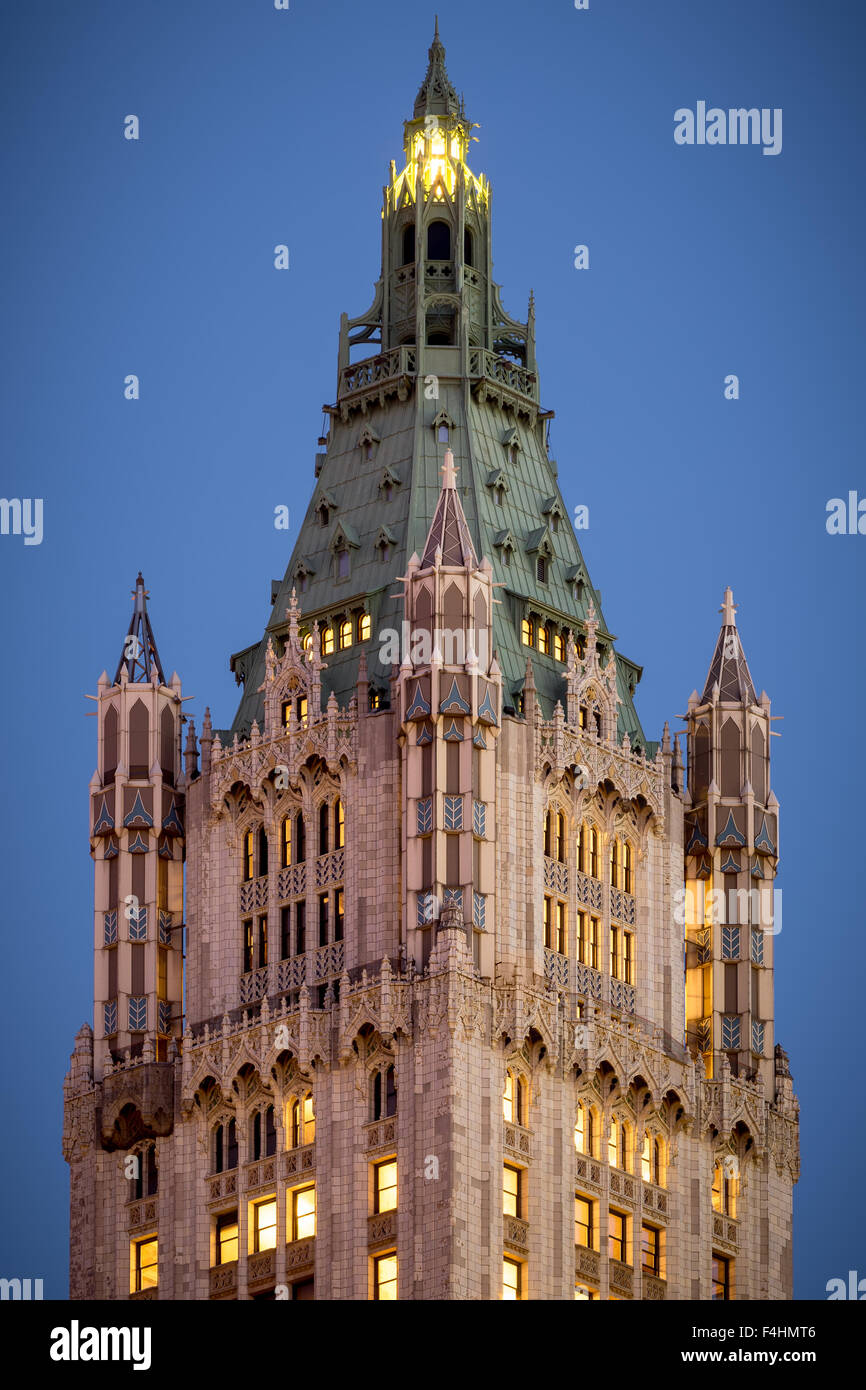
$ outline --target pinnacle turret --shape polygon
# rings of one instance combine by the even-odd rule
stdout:
[[[132,595],[134,599],[133,611],[127,635],[124,641],[114,680],[115,685],[120,684],[122,670],[125,664],[129,682],[150,682],[155,671],[160,684],[167,685],[161,665],[147,609],[148,592],[145,587],[142,575],[139,571]]]
[[[724,702],[755,704],[757,700],[754,686],[736,625],[736,611],[731,588],[727,586],[720,612],[724,618],[701,698],[701,704],[712,702],[714,687],[718,686],[718,698]]]
[[[462,103],[448,77],[445,65],[445,49],[440,40],[437,15],[433,41],[428,51],[428,67],[414,104],[414,118],[417,119],[429,114],[463,115]]]

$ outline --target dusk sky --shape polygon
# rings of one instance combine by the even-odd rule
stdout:
[[[239,696],[227,658],[258,639],[270,614],[270,581],[284,573],[311,490],[322,403],[335,400],[339,314],[367,310],[380,269],[381,193],[427,63],[434,8],[382,0],[362,4],[218,0],[19,4],[2,11],[2,287],[3,497],[42,501],[42,543],[0,534],[5,941],[2,1276],[44,1278],[46,1298],[67,1296],[68,1174],[61,1152],[62,1082],[77,1029],[92,1018],[93,881],[88,839],[88,784],[97,760],[91,702],[101,671],[115,672],[139,568],[165,672],[178,671],[197,727],[208,703],[216,728],[230,725]],[[478,127],[469,162],[492,181],[494,271],[509,313],[521,320],[534,289],[542,405],[555,411],[550,442],[567,508],[589,507],[580,543],[619,650],[644,666],[635,704],[649,739],[679,727],[691,689],[702,688],[719,629],[723,589],[731,584],[751,675],[773,702],[772,786],[781,805],[782,931],[776,939],[776,1038],[788,1052],[801,1110],[802,1176],[794,1197],[795,1297],[825,1299],[828,1280],[866,1269],[862,1176],[866,1120],[855,1077],[866,953],[862,907],[852,890],[862,789],[862,641],[866,535],[827,533],[828,502],[866,494],[863,460],[864,10],[856,0],[728,0],[728,4],[595,0],[582,12],[569,0],[437,0],[449,74]],[[778,110],[772,155],[758,145],[678,144],[675,111]],[[290,507],[290,531],[273,528],[278,505]],[[140,378],[140,400],[124,399],[127,375]],[[289,246],[290,269],[274,268],[277,244]],[[124,139],[124,119],[139,117],[140,139]],[[575,246],[589,247],[589,268],[575,269]],[[725,399],[725,379],[737,375],[740,399]]]

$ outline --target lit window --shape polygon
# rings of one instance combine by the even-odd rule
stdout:
[[[634,934],[625,930],[623,933],[623,978],[625,982],[630,985],[634,985]]]
[[[287,728],[290,724],[291,718],[291,704],[288,700],[282,703],[282,725]]]
[[[522,621],[522,643],[531,647],[535,645],[535,625],[532,618],[524,618]]]
[[[609,1258],[627,1264],[627,1219],[623,1214],[613,1211],[609,1211],[609,1228],[608,1251]]]
[[[254,875],[254,836],[252,830],[248,830],[244,835],[243,846],[243,872],[245,881],[249,881],[253,879]]]
[[[130,1278],[130,1292],[135,1293],[158,1286],[158,1242],[155,1235],[131,1242]]]
[[[642,1268],[644,1272],[662,1278],[662,1252],[661,1233],[658,1229],[644,1225],[642,1229]]]
[[[592,968],[598,970],[599,968],[599,949],[601,926],[600,919],[593,917],[590,920],[590,935],[589,950],[590,958],[589,963]]]
[[[713,1209],[720,1213],[736,1218],[736,1206],[737,1186],[736,1179],[733,1175],[729,1176],[720,1162],[714,1166],[712,1193],[712,1201]]]
[[[585,1301],[599,1301],[600,1295],[598,1291],[582,1284],[575,1284],[574,1300]]]
[[[610,973],[612,978],[619,979],[619,928],[612,926],[610,930]]]
[[[595,1233],[594,1228],[594,1204],[591,1200],[575,1194],[575,1231],[574,1238],[575,1244],[590,1249],[594,1248]]]
[[[519,1217],[521,1202],[521,1171],[511,1165],[506,1164],[503,1168],[503,1213],[507,1216]]]
[[[632,849],[630,844],[627,841],[624,846],[623,869],[623,887],[625,892],[632,894],[634,890],[633,883],[633,864]]]
[[[591,1108],[581,1102],[577,1108],[574,1136],[575,1147],[578,1152],[592,1157],[595,1152],[595,1117]]]
[[[308,654],[312,652],[312,646],[313,640],[311,632],[303,636],[302,643],[304,651]]]
[[[713,1291],[712,1296],[714,1301],[731,1301],[732,1261],[726,1258],[714,1254],[712,1260],[712,1277]]]
[[[396,1253],[392,1252],[375,1257],[373,1261],[374,1274],[373,1279],[374,1300],[385,1301],[396,1301],[398,1290],[398,1265]]]
[[[290,1119],[291,1147],[296,1148],[302,1145],[312,1144],[315,1140],[315,1119],[312,1094],[308,1093],[304,1097],[293,1099],[290,1105]]]
[[[553,949],[563,955],[567,954],[567,904],[563,901],[557,901],[556,908],[556,923]]]
[[[351,646],[353,637],[353,625],[351,619],[344,619],[339,626],[339,646],[341,650]]]
[[[397,1209],[398,1199],[397,1170],[397,1163],[395,1159],[390,1159],[374,1165],[374,1213],[378,1214]]]
[[[599,875],[600,845],[600,838],[597,830],[593,828],[590,835],[590,841],[589,872],[591,877],[598,879]]]
[[[371,616],[368,614],[362,614],[358,620],[358,641],[363,643],[369,640],[371,635]]]
[[[555,659],[561,663],[565,663],[566,659],[566,639],[560,632],[554,633],[553,646],[553,654]]]
[[[290,816],[283,818],[281,829],[281,859],[283,868],[292,865],[292,820]]]
[[[237,1211],[217,1216],[216,1233],[216,1264],[221,1265],[238,1260],[238,1226]]]
[[[619,1122],[616,1116],[612,1115],[610,1121],[608,1144],[608,1161],[611,1166],[616,1166],[618,1158],[618,1136]]]
[[[550,644],[550,634],[548,624],[540,623],[538,627],[537,637],[538,641],[538,649],[541,654],[549,654]]]
[[[519,1301],[522,1297],[522,1266],[520,1262],[505,1256],[503,1260],[503,1288],[502,1297],[504,1301]]]
[[[252,971],[253,967],[254,938],[253,933],[253,924],[251,919],[243,922],[242,926],[243,930],[243,953],[242,972],[246,974]]]
[[[301,1189],[294,1190],[291,1195],[292,1222],[291,1220],[292,1240],[306,1239],[315,1236],[316,1218],[316,1207],[315,1184]]]
[[[619,888],[619,841],[614,837],[611,842],[610,855],[610,883],[613,888]]]
[[[554,856],[558,862],[564,863],[566,861],[567,849],[567,840],[566,819],[563,813],[559,812],[556,817],[556,831],[554,843]]]
[[[553,929],[552,925],[553,911],[553,901],[549,896],[545,896],[543,902],[544,945],[546,949],[552,949],[553,940],[552,939]]]
[[[514,1077],[511,1071],[507,1071],[503,1096],[503,1112],[506,1123],[514,1123],[515,1090]]]
[[[254,1244],[253,1248],[255,1253],[276,1248],[276,1236],[277,1212],[275,1199],[269,1199],[263,1202],[255,1203],[253,1211],[253,1238]]]
[[[296,701],[296,712],[298,725],[302,730],[307,728],[308,702],[306,696],[299,696]]]
[[[337,849],[344,847],[345,841],[345,813],[342,801],[339,797],[334,804],[334,844]]]
[[[321,639],[321,651],[323,656],[332,654],[334,650],[334,629],[329,625],[322,630]]]

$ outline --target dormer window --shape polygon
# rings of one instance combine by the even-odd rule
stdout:
[[[447,443],[451,440],[454,427],[454,422],[446,410],[442,409],[437,414],[432,423],[432,427],[437,431],[437,440],[441,443]]]
[[[324,528],[328,525],[330,517],[330,510],[326,503],[323,502],[318,509],[318,514],[320,523]]]
[[[328,625],[323,628],[321,635],[321,652],[323,656],[333,654],[334,650],[334,629],[332,625]]]
[[[352,645],[353,633],[353,624],[351,618],[347,618],[340,621],[338,631],[338,642],[340,650],[344,650]]]
[[[505,493],[505,489],[504,485],[500,484],[494,488],[494,497],[495,503],[498,507],[502,507],[504,505]]]
[[[358,443],[365,461],[371,461],[374,456],[376,448],[380,441],[378,435],[368,426],[361,433],[359,437]]]
[[[448,425],[443,423],[438,428],[438,433],[437,438],[440,443],[445,443],[449,442],[449,429]]]
[[[548,579],[548,561],[546,557],[539,555],[536,562],[536,577],[539,582],[547,584]]]
[[[378,486],[381,497],[384,502],[389,502],[393,499],[396,490],[400,483],[400,477],[388,468],[386,468],[381,477]]]
[[[338,579],[348,578],[350,571],[350,560],[348,548],[340,548],[335,553],[336,571],[336,575]]]

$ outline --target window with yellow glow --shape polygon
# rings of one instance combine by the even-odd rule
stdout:
[[[503,1168],[503,1212],[505,1216],[520,1217],[521,1193],[521,1171],[511,1165],[506,1164]]]
[[[351,619],[344,619],[339,626],[339,646],[341,650],[351,646],[353,637],[353,625]]]
[[[633,868],[633,854],[631,846],[627,841],[624,846],[623,869],[623,885],[624,891],[630,894],[634,893]]]
[[[130,1249],[130,1292],[135,1293],[158,1286],[158,1239],[154,1236],[149,1236],[132,1242]]]
[[[553,651],[554,658],[559,662],[564,663],[566,660],[566,639],[562,634],[557,632],[554,636]]]
[[[373,1264],[373,1292],[374,1300],[383,1301],[396,1301],[398,1290],[398,1263],[396,1253],[391,1252],[374,1257]]]
[[[634,934],[625,930],[623,933],[623,978],[626,984],[632,985],[635,983],[634,960]]]
[[[281,859],[282,867],[289,867],[292,863],[292,820],[290,816],[286,816],[282,821],[281,830]]]
[[[736,1209],[737,1183],[735,1178],[727,1176],[721,1163],[717,1163],[714,1167],[712,1194],[712,1203],[713,1209],[732,1218],[736,1218]]]
[[[296,1148],[303,1145],[312,1144],[315,1140],[315,1119],[312,1095],[309,1093],[303,1097],[295,1097],[290,1104],[290,1115],[289,1132],[291,1136],[291,1147]]]
[[[327,626],[322,630],[321,639],[321,649],[322,655],[331,655],[334,651],[334,630],[332,626]]]
[[[523,644],[532,647],[535,642],[535,628],[534,621],[530,618],[524,618],[521,625],[522,639]]]
[[[620,947],[619,938],[620,934],[619,929],[615,926],[611,926],[610,931],[610,974],[612,978],[618,979],[620,974]]]
[[[599,878],[600,845],[600,839],[599,832],[593,827],[590,836],[590,863],[589,872],[591,877],[595,878]]]
[[[608,1252],[609,1258],[627,1264],[627,1219],[625,1215],[614,1211],[609,1211],[609,1227]]]
[[[295,1190],[291,1194],[291,1220],[292,1240],[306,1239],[315,1236],[316,1216],[316,1205],[315,1184],[304,1188]]]
[[[232,1262],[238,1259],[238,1226],[237,1211],[217,1216],[216,1229],[216,1263],[220,1265]]]
[[[550,635],[548,625],[541,622],[538,627],[538,649],[541,654],[549,654],[550,644]]]
[[[575,1148],[580,1153],[590,1156],[595,1156],[595,1118],[593,1109],[581,1101],[577,1107],[574,1135]]]
[[[297,700],[297,716],[299,727],[303,729],[307,728],[308,701],[306,696],[300,696]],[[313,641],[310,637],[310,650]]]
[[[659,1229],[645,1225],[641,1229],[642,1242],[641,1259],[643,1272],[657,1277],[664,1278],[663,1252],[663,1234]]]
[[[335,849],[343,848],[345,843],[345,813],[342,801],[339,797],[334,804],[334,839]]]
[[[574,1300],[585,1301],[600,1301],[600,1295],[598,1291],[586,1285],[580,1284],[575,1284]]]
[[[371,635],[371,616],[367,614],[362,614],[358,620],[358,641],[363,643],[369,640]]]
[[[515,1084],[514,1077],[511,1071],[507,1071],[503,1096],[503,1112],[506,1123],[513,1123],[515,1119],[514,1111],[515,1109]]]
[[[576,1193],[575,1198],[575,1226],[574,1241],[576,1245],[590,1249],[594,1249],[595,1235],[594,1202]]]
[[[503,1281],[502,1300],[507,1301],[519,1301],[522,1297],[522,1266],[520,1262],[505,1256],[503,1260]]]
[[[396,1209],[398,1201],[397,1166],[396,1159],[389,1159],[374,1165],[374,1215]]]
[[[556,906],[555,932],[553,949],[558,953],[567,954],[567,903],[558,900]]]
[[[265,1201],[256,1203],[253,1209],[253,1251],[256,1253],[276,1248],[276,1238],[277,1216],[276,1200],[272,1198]]]
[[[545,895],[543,902],[543,912],[544,946],[548,949],[552,949],[553,941],[553,901],[550,897]]]
[[[253,879],[254,875],[254,836],[252,830],[248,830],[244,835],[243,846],[243,864],[244,880],[249,881]]]

